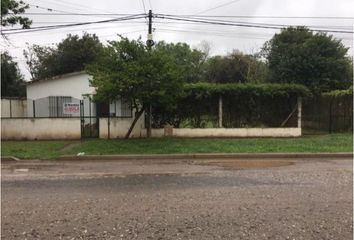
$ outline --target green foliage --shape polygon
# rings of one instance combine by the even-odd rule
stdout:
[[[277,97],[302,96],[303,97],[310,96],[311,92],[305,87],[301,85],[295,84],[253,84],[249,83],[241,84],[217,84],[202,82],[192,84],[186,84],[184,88],[186,95],[193,95],[198,98],[206,96],[219,95],[225,96],[226,95],[243,96],[241,95],[252,96]]]
[[[226,56],[217,56],[209,58],[206,63],[205,70],[205,78],[208,82],[221,83],[235,83],[258,82],[264,82],[267,74],[267,67],[265,63],[261,61],[256,56],[250,55],[246,55],[236,50]]]
[[[296,103],[297,97],[306,97],[311,95],[311,92],[305,87],[301,85],[291,84],[218,84],[212,83],[201,82],[193,84],[185,84],[183,94],[176,101],[177,107],[173,109],[162,108],[157,105],[153,105],[153,127],[162,127],[166,124],[170,124],[177,127],[187,126],[200,128],[217,125],[218,109],[218,104],[219,96],[223,97],[223,108],[224,116],[223,125],[226,127],[240,127],[263,126],[279,127],[283,120],[289,115]]]
[[[327,97],[339,98],[340,97],[352,97],[353,95],[353,87],[352,87],[350,88],[349,88],[345,90],[335,90],[328,92],[322,94],[322,96]]]
[[[182,78],[183,74],[180,72],[183,68],[176,66],[176,58],[167,51],[168,46],[161,44],[149,51],[141,40],[130,40],[123,38],[119,41],[113,41],[109,42],[109,46],[104,49],[103,54],[98,61],[87,68],[89,74],[93,75],[92,84],[97,90],[96,99],[105,101],[119,98],[122,96],[132,101],[133,105],[136,109],[143,109],[149,104],[158,104],[165,106],[173,107],[176,98],[180,93],[182,89]]]
[[[18,68],[17,63],[13,61],[12,57],[6,52],[5,52],[1,54],[1,93],[2,97],[23,97],[26,95],[25,84],[23,77],[20,72]]]
[[[280,34],[275,34],[273,38],[263,46],[263,53],[268,61],[270,75],[268,81],[282,83],[296,83],[305,85],[315,94],[337,89],[347,89],[352,83],[352,66],[350,58],[346,55],[348,50],[340,41],[324,33],[314,33],[304,27],[292,27],[282,30]]]
[[[77,35],[69,35],[55,47],[43,47],[38,45],[34,45],[24,52],[29,69],[33,80],[37,80],[51,77],[67,73],[84,70],[86,65],[94,62],[103,51],[103,46],[95,34],[84,33],[81,38]]]
[[[29,6],[29,5],[25,3],[21,0],[22,1],[8,0],[2,0],[1,3],[1,25],[4,26],[11,26],[16,24],[20,24],[24,29],[28,29],[32,23],[30,19],[26,17],[18,16],[18,14],[24,13],[27,8],[28,10]]]
[[[201,80],[204,68],[204,64],[207,57],[205,53],[195,49],[191,49],[189,45],[185,43],[166,43],[162,41],[156,44],[155,47],[156,51],[160,51],[166,54],[170,55],[174,62],[175,67],[178,68],[178,72],[180,72],[183,81],[188,83],[197,82]]]

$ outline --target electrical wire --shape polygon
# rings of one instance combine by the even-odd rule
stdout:
[[[245,24],[233,23],[222,21],[203,20],[201,19],[182,18],[165,16],[161,15],[155,15],[155,18],[166,19],[179,21],[194,22],[216,25],[233,26],[243,27],[254,28],[275,29],[281,30],[281,29],[285,28],[280,26],[279,27],[275,26],[271,26],[252,24]],[[353,31],[333,30],[327,29],[329,30],[319,29],[311,29],[309,30],[320,32],[324,32],[343,33],[348,33],[352,34],[354,32]]]
[[[61,0],[59,1],[68,5],[75,6],[77,6],[85,10],[89,10],[90,11],[95,10],[93,11],[98,11],[108,13],[112,13],[112,12],[100,9],[94,8],[79,4],[65,1],[66,0]],[[56,1],[54,0],[53,0],[51,1]],[[88,9],[92,9],[92,10],[90,10]]]
[[[283,19],[325,19],[344,20],[353,20],[354,18],[354,17],[342,16],[268,16],[262,15],[264,16],[258,15],[249,16],[245,15],[198,15],[194,14],[188,15],[181,15],[165,14],[161,14],[166,16],[183,17],[206,17],[225,18],[265,18],[278,19],[276,18]]]
[[[150,10],[153,10],[152,3],[151,5],[151,0],[148,0],[150,8]]]
[[[191,15],[182,15],[162,14],[158,14],[161,15],[175,17],[202,17],[223,18],[248,18],[252,19],[256,18],[261,19],[317,19],[338,20],[353,20],[354,18],[354,17],[342,16],[264,16],[256,15],[252,16],[242,15]],[[18,15],[45,15],[56,16],[65,15],[63,16],[69,15],[73,15],[94,16],[121,16],[137,14],[135,13],[128,13],[124,14],[120,13],[69,13],[65,14],[55,13],[43,13],[35,12],[30,13],[26,12],[27,13],[22,13]]]
[[[78,23],[70,24],[57,25],[49,26],[34,27],[30,29],[20,30],[22,29],[15,29],[18,31],[14,31],[14,29],[6,29],[1,31],[4,35],[4,33],[8,35],[8,34],[12,34],[25,33],[38,31],[49,30],[57,29],[62,28],[78,26],[94,24],[106,23],[111,22],[124,21],[128,20],[144,18],[147,15],[143,14],[137,14],[139,15],[134,15],[127,17],[117,18],[105,20],[89,22]]]
[[[207,12],[223,7],[224,7],[231,4],[241,1],[242,0],[235,0],[231,1],[221,4],[205,10],[199,12],[194,14],[195,15],[197,15]]]
[[[55,12],[69,14],[75,14],[75,13],[63,11],[50,8],[42,7],[37,5],[29,4],[27,5],[40,9],[46,10],[52,12],[54,11]]]

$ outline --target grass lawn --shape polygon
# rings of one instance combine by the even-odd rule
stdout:
[[[85,152],[86,155],[135,154],[159,154],[182,153],[253,153],[312,152],[353,152],[353,135],[350,133],[343,134],[319,135],[309,135],[298,138],[243,138],[223,139],[219,138],[207,139],[160,138],[156,139],[102,140],[72,141],[2,141],[1,145],[2,149],[1,156],[15,156],[20,158],[43,159],[48,159],[57,157],[61,155],[75,155],[80,152]]]

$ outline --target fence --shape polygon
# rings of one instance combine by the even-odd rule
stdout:
[[[152,124],[154,128],[162,128],[164,125],[169,124],[176,128],[261,128],[298,127],[298,99],[296,96],[286,97],[266,97],[248,96],[244,97],[230,96],[210,96],[192,100],[188,97],[179,101],[176,108],[171,110],[157,107],[153,107],[152,116],[153,122]]]
[[[112,136],[119,137],[124,136],[125,132],[132,121],[133,114],[130,102],[122,99],[111,103],[99,103],[93,102],[89,96],[85,96],[82,100],[68,96],[51,96],[34,100],[30,99],[2,99],[1,103],[2,109],[2,123],[1,127],[2,133],[2,139],[73,139],[88,138],[107,137],[106,128],[111,128],[107,123],[112,123]],[[140,131],[135,131],[133,136],[141,136]]]
[[[304,106],[303,113],[304,111],[303,125],[304,129],[319,131],[326,131],[330,133],[335,132],[342,132],[353,131],[353,100],[352,96],[344,96],[342,97],[333,98],[327,97],[317,97],[308,99],[304,102]]]
[[[5,118],[20,117],[27,117],[27,103],[26,99],[16,98],[4,98],[2,99],[1,100],[1,117]]]

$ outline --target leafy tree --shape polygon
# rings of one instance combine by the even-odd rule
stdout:
[[[170,55],[174,62],[176,68],[179,68],[179,72],[182,74],[181,77],[184,81],[189,83],[201,81],[203,76],[202,76],[204,69],[204,64],[207,58],[207,54],[203,52],[196,49],[192,49],[188,44],[184,43],[166,43],[162,41],[157,43],[155,47],[156,49]]]
[[[8,0],[2,0],[1,3],[1,25],[4,26],[11,26],[17,24],[19,24],[23,26],[21,27],[25,29],[29,28],[32,23],[30,19],[26,17],[18,16],[18,14],[24,13],[27,8],[28,10],[29,6],[29,5],[25,3],[21,0],[22,1]]]
[[[215,56],[208,59],[205,74],[205,78],[208,82],[221,83],[235,83],[258,82],[263,82],[266,76],[267,72],[267,68],[264,62],[260,61],[256,56],[243,54],[242,52],[235,50],[231,53],[226,56]]]
[[[21,74],[18,68],[17,63],[13,61],[12,57],[6,52],[5,52],[1,54],[1,95],[4,97],[23,97],[26,95],[25,90],[25,83]]]
[[[106,101],[111,101],[123,97],[132,101],[132,107],[137,110],[133,123],[125,136],[128,138],[138,119],[151,103],[166,106],[173,108],[175,104],[175,100],[182,91],[183,82],[181,68],[177,66],[175,58],[170,53],[164,43],[159,43],[149,51],[141,40],[130,40],[123,38],[119,41],[111,41],[108,46],[104,48],[103,53],[96,63],[89,65],[87,69],[89,74],[93,76],[91,84],[96,88],[95,100]]]
[[[103,50],[103,45],[95,34],[92,35],[85,32],[81,38],[77,35],[70,35],[55,47],[43,47],[38,45],[34,45],[24,52],[27,64],[33,80],[41,79],[72,72],[84,70],[86,65],[94,62]]]
[[[268,81],[282,83],[295,83],[302,84],[308,87],[315,93],[319,93],[336,89],[346,89],[351,84],[352,74],[352,67],[350,58],[347,55],[348,48],[344,47],[340,40],[334,39],[332,35],[328,35],[324,33],[315,33],[304,27],[291,27],[283,30],[279,34],[275,34],[273,38],[263,46],[263,52],[268,62],[270,74]]]

